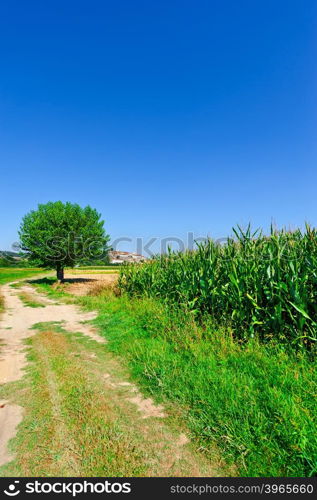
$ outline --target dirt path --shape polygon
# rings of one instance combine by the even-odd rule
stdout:
[[[95,331],[90,325],[83,324],[83,322],[92,320],[96,317],[95,313],[86,313],[82,311],[76,306],[72,305],[59,304],[37,293],[32,286],[26,285],[16,289],[8,284],[2,287],[2,294],[5,300],[5,311],[2,316],[0,324],[0,344],[4,344],[1,349],[0,366],[0,384],[18,380],[21,376],[23,367],[25,366],[24,340],[35,332],[32,328],[34,324],[44,322],[62,322],[65,329],[82,333],[90,336],[95,340],[101,342],[105,341]],[[39,308],[27,307],[18,296],[23,292],[28,293],[45,306]]]
[[[3,286],[1,290],[5,304],[5,311],[2,315],[0,323],[0,384],[16,381],[22,377],[26,361],[24,340],[36,332],[32,328],[34,324],[42,322],[61,322],[65,328],[71,331],[82,332],[100,343],[105,341],[98,336],[90,325],[86,325],[81,322],[89,321],[95,318],[95,313],[83,313],[76,306],[58,304],[51,300],[38,294],[31,286],[25,285],[16,289],[11,287],[12,283]],[[11,405],[6,401],[0,401],[0,466],[11,459],[7,446],[10,439],[15,435],[17,427],[21,421],[23,413],[21,408],[16,405]],[[45,306],[38,308],[27,307],[18,296],[23,293],[29,294]]]
[[[74,305],[57,303],[38,293],[28,284],[15,289],[8,284],[2,287],[2,293],[5,299],[5,311],[0,320],[0,383],[10,388],[10,383],[25,379],[25,369],[27,365],[25,340],[29,337],[34,336],[32,357],[38,359],[37,374],[42,373],[41,383],[36,380],[35,393],[37,398],[42,397],[35,415],[45,411],[41,450],[35,448],[35,463],[39,462],[45,440],[44,434],[48,426],[53,435],[46,442],[50,455],[65,457],[57,463],[48,462],[45,475],[139,475],[141,470],[143,475],[216,476],[224,473],[217,466],[195,451],[184,429],[175,430],[169,426],[167,409],[157,405],[149,398],[145,398],[136,386],[131,382],[117,360],[113,359],[103,346],[105,341],[88,322],[95,318],[95,313],[86,313]],[[8,449],[8,441],[17,434],[17,428],[24,417],[26,428],[35,428],[27,401],[22,398],[22,406],[16,404],[17,399],[13,397],[0,401],[0,466],[14,460]],[[23,439],[25,450],[17,450],[17,468],[8,469],[8,475],[24,475],[41,474],[42,469],[32,468],[28,440],[35,437],[29,431]],[[29,307],[21,297],[26,294],[39,304],[39,307]],[[85,430],[73,432],[72,428],[77,419],[80,427]],[[75,417],[69,414],[81,402]],[[91,436],[95,436],[96,442],[90,451]],[[41,424],[39,420],[35,433],[41,432]],[[118,438],[113,439],[112,434],[106,439],[110,429]],[[93,458],[96,449],[100,450],[94,463]],[[40,330],[32,328],[39,323],[43,324]],[[74,393],[79,394],[70,406]],[[89,412],[85,407],[91,399]],[[108,470],[108,462],[112,464],[113,470]],[[86,396],[80,401],[81,390]],[[83,444],[87,432],[87,442]]]

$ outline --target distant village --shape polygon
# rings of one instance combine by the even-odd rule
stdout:
[[[109,254],[109,262],[112,264],[134,263],[138,263],[143,262],[147,259],[143,256],[135,253],[122,251],[118,251],[110,250],[108,256]]]
[[[135,263],[140,263],[145,261],[146,259],[145,257],[139,254],[131,252],[119,251],[110,250],[108,254],[109,263],[112,264]],[[0,251],[0,266],[23,266],[28,265],[28,263],[24,256],[18,253],[9,251]],[[93,262],[88,263],[93,265]]]

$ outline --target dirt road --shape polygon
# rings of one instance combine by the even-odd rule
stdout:
[[[0,401],[0,466],[5,464],[3,475],[30,475],[40,473],[48,476],[65,475],[118,475],[123,474],[155,476],[169,475],[190,476],[214,476],[223,474],[221,470],[193,448],[185,429],[176,429],[168,423],[168,411],[142,395],[118,361],[107,352],[105,340],[89,322],[95,318],[95,313],[84,312],[75,305],[56,302],[39,293],[28,284],[15,288],[8,284],[1,288],[5,301],[5,311],[0,319],[0,381],[9,397]],[[35,401],[25,399],[25,392],[31,390],[30,376],[24,369],[34,366],[36,370],[36,382],[32,393]],[[32,336],[33,354],[31,363],[27,361],[25,340]],[[23,407],[17,403],[16,390],[8,390],[20,380]],[[8,443],[17,433],[18,442],[12,454]],[[36,435],[41,432],[42,421],[38,419],[39,410],[32,414],[37,404],[43,419],[43,437]],[[44,445],[47,427],[51,434],[47,441],[47,452]],[[42,453],[44,463],[48,455],[47,465],[37,466]],[[117,435],[116,439],[107,437],[110,428]],[[76,414],[70,415],[79,401],[81,402]],[[34,329],[34,325],[41,323],[41,330]],[[78,394],[71,405],[69,400]],[[81,401],[81,391],[86,395]],[[89,409],[83,408],[90,401]],[[37,441],[41,441],[41,449]]]
[[[48,298],[40,296],[31,286],[26,285],[17,289],[12,288],[10,283],[2,287],[2,294],[5,299],[6,310],[2,316],[0,324],[0,341],[1,345],[0,360],[0,384],[15,381],[22,377],[26,361],[26,356],[24,340],[36,332],[31,328],[35,324],[41,322],[62,322],[66,329],[83,333],[90,336],[98,342],[105,342],[102,338],[98,336],[90,325],[84,325],[82,321],[89,321],[95,317],[95,313],[84,313],[75,306],[58,304]],[[16,428],[22,419],[22,409],[15,405],[11,405],[2,400],[0,404],[0,465],[6,463],[10,458],[7,446],[8,442],[15,433]],[[24,293],[33,295],[32,297],[45,307],[34,308],[26,306],[18,296]]]

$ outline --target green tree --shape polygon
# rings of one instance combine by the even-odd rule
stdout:
[[[33,210],[23,217],[19,233],[21,248],[29,259],[41,267],[55,269],[57,273],[57,279],[61,282],[64,278],[64,270],[66,266],[72,267],[88,259],[101,259],[107,257],[109,236],[105,233],[104,224],[100,214],[89,206],[83,208],[76,204],[58,201],[39,204],[37,210]]]

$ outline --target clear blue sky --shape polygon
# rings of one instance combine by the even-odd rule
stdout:
[[[307,220],[316,226],[317,156],[317,51],[317,2],[313,0],[182,0],[58,1],[10,0],[0,5],[0,159],[1,177],[0,212],[1,216],[0,249],[8,248],[17,238],[17,228],[22,216],[39,203],[58,199],[93,205],[101,212],[112,237],[184,236],[188,230],[198,235],[226,236],[236,223],[267,227],[273,218],[279,226],[298,226]]]

